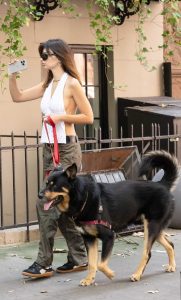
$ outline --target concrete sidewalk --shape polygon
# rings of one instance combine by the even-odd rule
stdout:
[[[88,287],[79,287],[79,281],[85,276],[87,271],[67,274],[59,274],[55,273],[53,277],[46,279],[27,279],[21,276],[21,271],[29,266],[36,258],[38,246],[38,242],[34,242],[13,246],[0,246],[0,299],[6,300],[14,299],[21,300],[39,299],[37,300],[48,299],[74,300],[77,299],[87,300],[91,299],[106,300],[143,300],[147,299],[162,300],[170,299],[181,300],[180,290],[181,250],[181,230],[170,230],[166,231],[171,235],[170,238],[175,246],[177,269],[175,273],[164,273],[164,266],[168,262],[165,250],[160,245],[155,244],[152,251],[152,256],[150,261],[140,282],[131,282],[129,278],[136,268],[141,256],[143,241],[142,237],[129,236],[116,240],[112,256],[110,260],[110,266],[116,273],[115,278],[111,281],[105,277],[106,276],[98,271],[95,285]],[[53,268],[57,267],[66,261],[67,253],[54,253],[54,263]],[[65,241],[61,237],[55,240],[55,248],[66,250]]]

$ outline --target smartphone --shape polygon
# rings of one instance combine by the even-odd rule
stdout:
[[[27,61],[24,59],[17,61],[8,65],[8,73],[9,75],[16,72],[22,71],[26,69],[27,69]]]

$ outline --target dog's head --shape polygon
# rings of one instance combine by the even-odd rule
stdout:
[[[77,169],[76,164],[74,164],[65,170],[61,169],[63,168],[58,168],[51,172],[49,176],[48,176],[46,180],[45,185],[39,194],[39,198],[43,198],[44,196],[48,200],[46,204],[44,205],[44,209],[47,210],[56,205],[61,212],[65,212],[69,210],[70,194],[71,184],[75,178],[76,177]]]

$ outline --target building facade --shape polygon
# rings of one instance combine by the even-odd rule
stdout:
[[[76,4],[81,15],[78,19],[70,16],[66,16],[60,7],[50,11],[41,21],[31,21],[29,25],[23,29],[22,33],[27,50],[24,57],[28,62],[28,70],[23,72],[18,84],[23,89],[30,87],[39,82],[42,78],[42,71],[38,50],[39,43],[51,38],[61,38],[71,45],[75,53],[76,62],[82,78],[83,86],[89,98],[94,111],[95,121],[93,126],[98,127],[104,127],[106,133],[110,127],[113,129],[113,134],[117,136],[117,97],[132,97],[159,96],[164,94],[163,87],[163,76],[162,72],[163,54],[162,49],[158,49],[158,45],[162,44],[163,19],[159,13],[162,8],[162,4],[154,1],[149,4],[153,12],[145,25],[148,44],[153,50],[148,57],[149,64],[155,66],[156,70],[152,72],[148,72],[144,68],[137,60],[135,55],[138,45],[135,29],[137,25],[137,15],[132,16],[124,21],[122,25],[113,27],[112,32],[112,37],[113,53],[109,53],[109,68],[105,72],[105,67],[100,57],[93,55],[94,49],[95,37],[89,26],[89,19],[87,11],[85,7],[85,1],[79,0],[75,0]],[[13,131],[17,133],[21,133],[25,131],[29,133],[33,133],[41,128],[40,100],[18,104],[12,102],[8,88],[8,81],[5,84],[6,91],[0,93],[0,122],[1,134],[7,134]],[[1,16],[5,11],[6,7],[1,4]],[[92,128],[88,128],[88,134],[92,135]],[[0,39],[3,43],[4,38],[0,32]],[[4,62],[9,64],[7,57]],[[112,83],[108,84],[107,77]]]
[[[162,44],[163,18],[160,14],[162,7],[161,2],[150,1],[150,6],[152,10],[152,14],[145,24],[145,33],[147,37],[147,47],[152,49],[148,56],[148,64],[157,68],[152,72],[148,72],[137,60],[135,55],[138,45],[136,31],[138,16],[136,15],[126,18],[123,24],[112,28],[112,40],[113,52],[108,53],[108,68],[102,57],[94,52],[95,36],[90,28],[88,15],[85,5],[86,1],[74,0],[82,16],[76,18],[65,15],[62,9],[57,8],[48,12],[41,21],[31,21],[22,31],[24,42],[27,48],[24,57],[28,63],[28,69],[22,72],[18,84],[21,89],[26,89],[40,82],[44,76],[38,51],[38,47],[40,43],[52,38],[60,38],[65,40],[72,48],[85,92],[92,106],[94,113],[94,124],[86,127],[86,136],[93,137],[94,128],[102,128],[103,137],[107,137],[110,128],[112,128],[113,138],[118,136],[118,113],[117,98],[164,96],[163,63],[163,50],[157,47]],[[14,103],[11,98],[8,87],[8,79],[0,91],[0,141],[3,148],[0,152],[0,205],[1,215],[0,224],[2,228],[16,224],[24,224],[27,219],[31,221],[36,220],[35,203],[39,186],[42,181],[42,174],[37,175],[37,148],[25,147],[6,150],[6,146],[30,144],[37,144],[36,134],[41,132],[42,117],[40,111],[40,99],[23,103]],[[172,62],[173,66],[172,74],[173,86],[173,96],[181,98],[180,81],[180,69],[178,63],[180,56],[179,47]],[[0,17],[4,16],[7,8],[5,5],[0,5]],[[23,136],[24,132],[29,136],[36,135],[33,140],[25,140]],[[77,130],[80,139],[84,134],[84,129],[80,126]],[[17,136],[15,140],[11,138],[5,138],[13,132]],[[0,42],[4,44],[5,38],[0,31]],[[8,65],[9,59],[4,57],[3,62]],[[43,165],[41,157],[38,165]]]

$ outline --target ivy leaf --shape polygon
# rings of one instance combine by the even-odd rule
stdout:
[[[124,5],[123,4],[118,2],[116,5],[116,7],[120,9],[122,11],[124,11]]]
[[[167,30],[165,30],[162,35],[164,37],[166,37],[171,33]]]
[[[174,56],[172,55],[174,54],[172,50],[171,50],[167,53],[169,57],[170,56]]]

